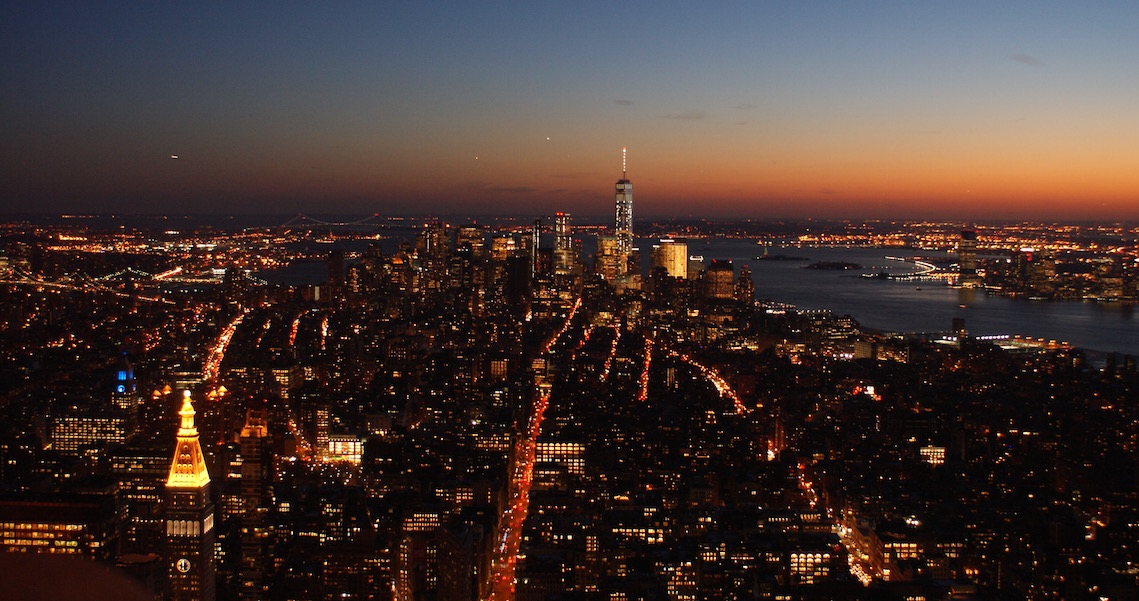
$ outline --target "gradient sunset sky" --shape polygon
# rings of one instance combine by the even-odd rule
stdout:
[[[989,2],[494,3],[376,2],[358,3],[216,3],[12,2],[0,12],[0,212],[413,214],[434,213],[608,215],[626,146],[637,216],[689,216],[1013,219],[1138,219],[1139,206],[1139,2]]]

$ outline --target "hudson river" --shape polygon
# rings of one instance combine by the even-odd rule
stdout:
[[[689,255],[702,255],[707,263],[714,259],[732,259],[736,272],[743,263],[751,267],[757,298],[792,304],[801,309],[828,309],[837,315],[848,314],[866,328],[898,333],[949,332],[953,317],[964,317],[967,331],[973,336],[1009,334],[1067,342],[1086,350],[1139,356],[1139,316],[1134,306],[1120,303],[1075,302],[1053,302],[1017,300],[989,294],[982,290],[953,289],[938,282],[900,282],[860,277],[862,273],[906,273],[915,269],[912,263],[889,260],[885,257],[936,257],[945,262],[953,257],[906,249],[771,247],[768,254],[801,257],[803,261],[753,260],[764,250],[751,239],[688,239]],[[311,261],[261,275],[273,282],[293,284],[322,282],[328,275],[326,263]],[[842,271],[804,269],[807,264],[819,261],[856,263],[861,269]],[[637,239],[646,274],[653,240]],[[581,236],[587,260],[597,246],[592,236]],[[396,251],[399,235],[381,242],[385,255]],[[366,241],[335,245],[353,251],[366,250]]]
[[[983,290],[954,289],[937,282],[906,282],[863,278],[860,274],[881,272],[904,273],[914,270],[913,264],[890,260],[885,257],[934,257],[946,260],[950,256],[905,249],[771,247],[768,255],[785,255],[810,259],[805,261],[752,260],[764,250],[752,240],[689,240],[689,254],[703,255],[707,263],[712,259],[732,259],[738,273],[739,265],[746,264],[751,268],[757,298],[792,304],[802,309],[830,309],[837,315],[849,314],[863,326],[891,332],[949,332],[954,317],[964,317],[967,331],[973,336],[1008,334],[1068,342],[1083,349],[1139,356],[1139,317],[1134,306],[1120,303],[1029,301],[991,295]],[[806,264],[817,261],[857,263],[862,269],[845,271],[805,269]]]

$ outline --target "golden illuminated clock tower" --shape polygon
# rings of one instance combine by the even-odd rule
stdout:
[[[210,493],[210,480],[200,445],[194,421],[195,412],[190,399],[190,392],[186,391],[180,412],[181,424],[177,434],[177,443],[166,486],[166,530],[169,598],[173,600],[215,601],[215,569],[213,553],[214,539],[214,516]]]

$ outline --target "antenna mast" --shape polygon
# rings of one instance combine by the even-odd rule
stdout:
[[[626,179],[626,159],[627,147],[623,147],[622,150],[622,179]]]

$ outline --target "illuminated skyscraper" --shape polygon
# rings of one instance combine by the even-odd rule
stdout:
[[[186,391],[180,412],[181,422],[177,435],[177,444],[166,484],[167,494],[166,519],[167,560],[169,579],[169,599],[213,601],[215,597],[214,532],[214,515],[210,492],[210,480],[194,421],[195,412],[190,399],[190,392]]]
[[[125,353],[119,357],[116,363],[116,375],[114,387],[112,394],[112,401],[115,406],[127,410],[132,410],[136,408],[139,400],[136,395],[135,383],[133,375],[133,369]]]
[[[571,234],[570,217],[569,213],[557,212],[555,216],[555,241],[554,252],[555,274],[560,275],[567,275],[573,272],[577,262],[574,250],[574,244]]]
[[[86,411],[75,415],[65,415],[55,418],[52,430],[52,445],[55,450],[69,454],[78,454],[88,447],[96,446],[102,447],[126,443],[138,432],[137,422],[133,412],[112,407]]]
[[[971,229],[963,229],[960,234],[958,250],[959,280],[959,284],[966,287],[974,287],[980,284],[980,278],[977,272],[976,250],[977,248],[977,236],[975,231]]]
[[[570,214],[561,212],[555,213],[555,250],[561,250],[568,251],[572,249],[572,241],[570,233]]]
[[[21,493],[17,496],[8,495],[0,498],[0,554],[21,553],[66,554],[108,562],[114,561],[119,544],[118,536],[119,492],[113,484],[104,489],[82,490],[64,493]],[[20,577],[11,566],[20,564],[6,563],[4,578],[7,584],[20,584]],[[22,596],[18,585],[15,598],[49,598],[30,594],[31,589],[24,586]],[[11,593],[6,586],[4,598],[8,598]]]
[[[614,236],[603,235],[598,237],[597,244],[597,271],[607,280],[612,282],[625,275],[627,270],[626,255],[622,255],[619,251],[619,239]]]
[[[330,252],[328,258],[328,267],[329,271],[328,282],[333,289],[338,290],[343,287],[345,282],[346,266],[346,251],[338,249]]]
[[[481,257],[485,248],[485,237],[483,227],[473,224],[459,228],[456,238],[456,247],[461,249],[465,247],[469,248],[474,256]]]
[[[266,565],[265,548],[269,533],[267,519],[272,492],[269,488],[272,477],[273,461],[268,441],[265,410],[248,409],[245,424],[240,435],[241,469],[241,493],[243,509],[241,516],[241,555],[238,596],[242,599],[264,599],[269,589],[265,579]]]
[[[538,270],[538,259],[540,242],[541,220],[539,219],[534,222],[532,231],[530,251],[531,271],[531,278],[536,277]]]
[[[631,254],[633,246],[633,236],[632,232],[633,218],[633,190],[631,182],[626,178],[626,149],[622,148],[622,177],[616,184],[615,189],[616,193],[615,202],[615,233],[618,243],[617,252],[627,257]]]
[[[734,295],[734,268],[731,260],[714,260],[705,273],[705,280],[707,296],[711,298],[720,299],[731,299]]]
[[[651,259],[653,268],[663,268],[669,277],[687,279],[688,271],[688,248],[685,240],[661,239],[658,245],[654,245]]]
[[[745,263],[740,268],[739,274],[735,282],[734,295],[739,302],[748,303],[752,302],[754,295],[754,284],[749,266]]]
[[[491,241],[491,260],[499,262],[505,262],[507,258],[516,255],[518,251],[518,242],[513,236],[502,234],[494,236]]]

